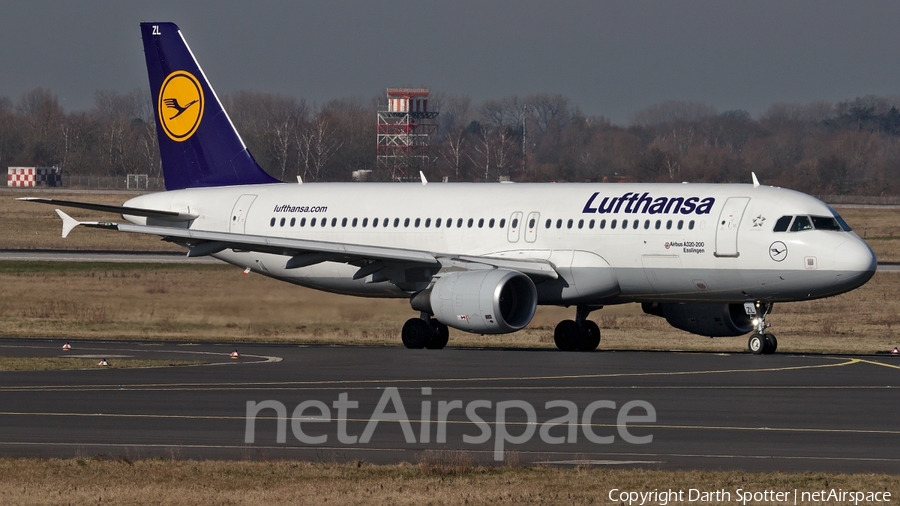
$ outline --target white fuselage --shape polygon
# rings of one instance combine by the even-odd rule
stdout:
[[[448,257],[494,257],[550,261],[561,278],[537,283],[540,304],[611,304],[636,301],[791,301],[818,298],[845,292],[863,284],[874,272],[876,260],[866,242],[848,230],[816,229],[774,232],[775,223],[784,216],[834,217],[833,210],[819,200],[799,192],[766,186],[694,184],[619,184],[309,183],[238,186],[179,190],[141,196],[127,202],[126,206],[187,212],[200,216],[188,224],[191,229],[426,251]],[[418,289],[367,279],[352,280],[358,267],[332,261],[294,269],[285,269],[285,255],[228,250],[214,254],[216,258],[269,276],[305,286],[351,295],[407,297]],[[154,224],[152,218],[126,217],[136,224]]]

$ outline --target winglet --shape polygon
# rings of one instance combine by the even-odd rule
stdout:
[[[751,172],[753,185],[754,185],[754,188],[756,188],[760,186],[759,180],[758,180],[756,175],[755,172]]]
[[[423,172],[421,171],[419,171],[421,180],[423,187],[425,184],[426,186],[428,182]]]
[[[56,212],[60,217],[63,221],[62,234],[62,238],[66,238],[69,233],[76,227],[82,224],[59,209],[56,209]]]

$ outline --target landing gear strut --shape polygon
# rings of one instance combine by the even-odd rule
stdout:
[[[554,340],[557,348],[563,351],[592,351],[598,348],[601,338],[599,326],[594,322],[587,319],[590,312],[603,306],[593,306],[579,305],[577,307],[575,320],[563,320],[556,327],[554,333]]]
[[[422,313],[419,318],[411,318],[404,325],[401,334],[402,341],[405,346],[410,349],[441,349],[445,347],[449,339],[449,330],[447,326],[432,318],[426,313]]]
[[[753,320],[754,330],[748,341],[748,347],[751,353],[756,355],[763,354],[774,354],[777,348],[777,340],[774,334],[765,332],[771,326],[765,321],[768,314],[772,311],[773,304],[757,302],[754,306],[756,313]]]

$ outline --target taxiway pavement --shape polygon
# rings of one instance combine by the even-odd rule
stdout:
[[[495,456],[527,462],[629,466],[668,469],[722,469],[896,473],[900,466],[900,425],[900,357],[874,356],[771,355],[605,351],[572,354],[554,350],[482,349],[407,350],[401,347],[318,346],[70,341],[74,349],[63,353],[61,339],[0,339],[0,356],[82,356],[107,358],[114,367],[117,358],[204,360],[209,365],[136,369],[97,368],[70,371],[0,372],[0,455],[12,456],[69,457],[104,454],[108,456],[241,459],[284,458],[322,461],[415,462],[427,451],[465,451],[478,461],[494,462]],[[242,354],[239,360],[229,358],[235,348]],[[248,402],[256,421],[248,423]]]

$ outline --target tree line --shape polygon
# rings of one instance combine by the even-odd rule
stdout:
[[[603,116],[586,115],[565,96],[544,94],[488,100],[477,105],[467,96],[432,92],[430,110],[440,110],[437,129],[424,170],[431,181],[445,176],[454,181],[542,181],[749,182],[751,171],[764,183],[822,195],[900,195],[900,98],[868,96],[839,102],[774,103],[756,118],[742,110],[721,111],[699,102],[666,101],[635,112],[628,125],[616,125]],[[135,173],[162,176],[151,97],[147,91],[97,91],[92,109],[65,113],[52,91],[38,87],[15,100],[0,96],[0,166],[59,166],[66,174],[117,177]],[[376,165],[376,112],[385,99],[343,98],[312,107],[303,99],[268,93],[243,91],[223,96],[223,103],[255,159],[272,175],[286,181],[347,181],[355,170],[373,170],[369,179],[386,180],[397,175]],[[417,177],[418,167],[409,167],[409,178]]]

